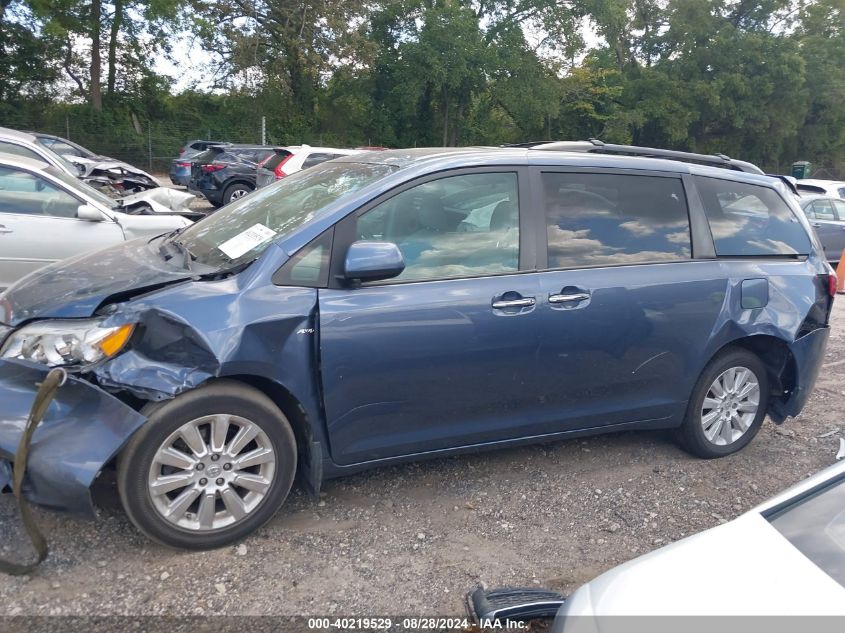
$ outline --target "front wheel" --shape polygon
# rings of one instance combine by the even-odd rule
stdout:
[[[767,411],[769,396],[769,384],[765,368],[759,358],[747,350],[733,349],[717,356],[705,367],[692,393],[684,422],[679,431],[680,444],[688,451],[702,458],[722,457],[738,451],[749,443],[759,430]]]
[[[225,546],[246,536],[266,523],[284,502],[293,482],[297,461],[296,442],[289,422],[271,400],[255,389],[235,382],[221,381],[181,395],[161,405],[152,405],[146,412],[149,420],[132,438],[118,459],[118,485],[122,503],[129,518],[141,531],[154,540],[177,548],[210,549]]]

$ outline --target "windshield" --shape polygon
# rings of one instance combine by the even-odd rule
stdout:
[[[769,518],[771,523],[785,538],[808,558],[845,588],[845,481],[841,477],[836,483],[804,499]]]
[[[242,264],[253,260],[277,238],[303,225],[321,214],[330,204],[392,173],[397,167],[391,165],[329,162],[296,173],[230,204],[181,232],[177,239],[190,253],[193,261],[218,268]]]
[[[37,142],[41,145],[43,149],[52,154],[56,159],[70,174],[77,175],[81,172],[78,166],[70,161],[64,156],[45,144],[42,140],[37,138]]]
[[[119,205],[117,201],[109,197],[88,184],[70,175],[63,171],[50,166],[45,171],[64,182],[72,190],[82,193],[93,199],[109,209],[116,209]]]

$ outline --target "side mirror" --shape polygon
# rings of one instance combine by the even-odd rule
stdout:
[[[405,268],[404,260],[401,252],[396,244],[389,242],[358,241],[350,245],[346,255],[344,267],[344,275],[347,280],[370,281],[376,281],[394,278],[403,272]]]
[[[83,220],[94,222],[99,222],[104,220],[103,214],[94,206],[87,204],[83,204],[78,207],[77,214],[77,218]]]

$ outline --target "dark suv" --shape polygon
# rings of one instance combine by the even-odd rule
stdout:
[[[187,548],[217,547],[243,537],[265,523],[285,501],[296,473],[315,492],[324,479],[393,463],[620,430],[672,429],[688,452],[706,458],[728,455],[750,443],[767,414],[777,424],[800,412],[811,393],[824,355],[836,279],[787,184],[733,159],[589,143],[520,148],[421,149],[373,152],[341,158],[295,173],[182,230],[158,238],[137,240],[34,272],[0,297],[0,488],[16,449],[36,387],[50,366],[64,366],[71,376],[33,439],[25,485],[30,500],[59,509],[91,512],[89,488],[102,470],[114,468],[125,512],[142,531],[158,541]]]
[[[200,192],[214,207],[220,207],[253,191],[256,187],[256,169],[258,164],[274,153],[274,147],[255,145],[247,145],[227,144],[220,146],[213,146],[191,159],[191,178],[188,186],[189,190]]]

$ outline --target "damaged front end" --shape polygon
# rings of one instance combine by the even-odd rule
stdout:
[[[121,161],[110,159],[86,159],[74,156],[74,161],[80,168],[82,180],[109,195],[115,197],[156,188],[160,186],[156,179],[150,174]]]
[[[195,221],[205,216],[203,212],[191,210],[190,205],[196,198],[194,194],[163,187],[159,187],[123,196],[117,200],[121,211],[130,215],[179,215]]]
[[[35,432],[30,447],[23,487],[25,498],[35,504],[84,516],[94,516],[90,489],[101,470],[119,451],[137,429],[145,422],[146,418],[110,394],[80,378],[69,376],[67,382],[60,388]],[[1,360],[0,365],[0,453],[0,490],[9,491],[13,460],[39,386],[49,371],[48,367],[16,360]]]

